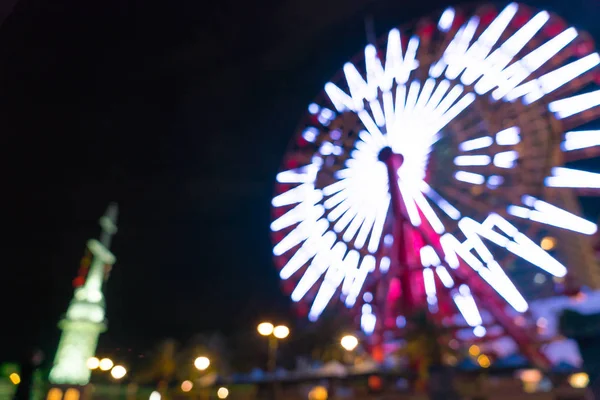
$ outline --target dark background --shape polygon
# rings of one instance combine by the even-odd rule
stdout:
[[[52,359],[58,336],[56,324],[72,296],[72,283],[87,239],[99,235],[97,221],[111,199],[120,202],[121,214],[113,248],[118,260],[106,289],[110,330],[101,339],[102,347],[125,346],[143,349],[165,336],[184,338],[201,330],[220,330],[225,333],[254,329],[254,324],[265,317],[292,322],[289,302],[280,292],[277,275],[272,263],[268,229],[273,181],[284,151],[306,106],[339,67],[366,44],[365,15],[373,15],[378,36],[393,26],[448,6],[452,1],[269,0],[256,2],[225,0],[209,3],[187,0],[169,2],[112,0],[91,2],[56,0],[20,0],[0,27],[0,166],[2,170],[0,296],[0,360],[13,358],[27,344],[41,345]],[[570,23],[600,37],[598,0],[540,1],[526,2],[559,13]]]

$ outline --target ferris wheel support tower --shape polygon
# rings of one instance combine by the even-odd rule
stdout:
[[[76,279],[75,286],[80,279],[80,286],[75,289],[74,296],[68,308],[66,315],[59,323],[62,333],[53,365],[49,377],[51,384],[80,387],[86,385],[90,379],[91,372],[87,365],[88,358],[95,356],[99,335],[106,330],[105,309],[105,302],[102,287],[111,266],[115,263],[116,259],[109,249],[112,241],[112,237],[117,231],[116,223],[118,214],[118,207],[116,203],[111,203],[104,216],[100,218],[99,223],[102,229],[100,240],[92,239],[87,242],[87,247],[89,251],[89,268],[82,262],[83,271],[80,271],[80,276]]]

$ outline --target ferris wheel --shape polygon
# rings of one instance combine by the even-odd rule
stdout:
[[[518,271],[530,271],[552,291],[552,278],[563,279],[567,274],[566,262],[550,250],[555,244],[539,246],[540,237],[549,233],[587,237],[597,232],[597,225],[581,217],[575,195],[577,190],[593,196],[600,185],[600,174],[564,166],[564,162],[594,157],[600,145],[600,124],[593,121],[600,115],[599,58],[588,35],[568,26],[557,15],[513,3],[500,10],[485,5],[471,13],[448,8],[436,18],[421,20],[405,30],[393,29],[378,43],[369,45],[324,86],[324,91],[310,106],[278,174],[272,212],[273,251],[283,284],[295,302],[308,305],[308,319],[315,321],[330,304],[340,302],[357,311],[362,329],[367,335],[402,328],[407,315],[425,309],[434,321],[448,325],[464,326],[473,338],[491,339],[504,336],[514,339],[523,354],[539,366],[547,366],[527,317],[531,273],[519,278]]]

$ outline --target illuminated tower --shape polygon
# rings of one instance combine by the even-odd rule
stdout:
[[[75,290],[73,298],[69,306],[65,317],[60,321],[59,326],[62,332],[58,348],[49,377],[51,383],[61,385],[86,385],[89,381],[91,372],[86,364],[88,359],[95,355],[98,340],[100,333],[106,330],[105,317],[105,304],[102,286],[107,276],[108,269],[115,263],[115,256],[109,251],[112,237],[117,231],[116,223],[118,212],[118,207],[116,203],[111,203],[104,216],[100,218],[99,223],[102,229],[100,240],[92,239],[88,241],[87,247],[90,260],[88,269],[85,264],[85,256],[80,275],[74,282],[80,281]]]

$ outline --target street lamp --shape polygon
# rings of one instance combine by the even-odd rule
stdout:
[[[119,380],[123,378],[126,374],[127,372],[126,368],[120,365],[117,365],[113,367],[110,372],[112,377],[117,380]]]
[[[107,371],[111,369],[114,365],[113,361],[109,358],[104,358],[100,360],[99,365],[100,370],[105,371]]]
[[[290,335],[290,330],[287,326],[283,325],[274,326],[271,322],[262,322],[257,326],[257,330],[259,334],[263,336],[268,337],[269,348],[268,369],[272,373],[275,369],[276,365],[276,357],[278,346],[278,341],[286,338]]]
[[[351,335],[347,335],[343,337],[342,336],[340,343],[341,345],[345,350],[350,352],[354,350],[358,345],[358,340],[355,336]]]
[[[194,364],[195,368],[199,370],[200,371],[205,371],[210,365],[210,360],[206,357],[202,356],[195,359]]]

